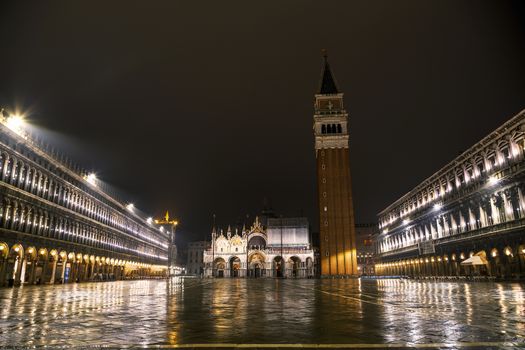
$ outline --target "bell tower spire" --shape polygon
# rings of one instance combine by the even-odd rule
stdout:
[[[314,131],[317,168],[319,217],[320,229],[321,271],[322,276],[352,276],[357,275],[357,268],[354,214],[349,157],[349,147],[348,114],[344,108],[343,101],[343,94],[338,87],[327,59],[326,50],[323,50],[323,65],[318,92],[315,96],[314,113]]]
[[[330,66],[328,62],[327,50],[323,49],[322,52],[324,60],[322,72],[318,92],[318,94],[337,94],[339,91],[337,84],[333,75],[331,71]]]

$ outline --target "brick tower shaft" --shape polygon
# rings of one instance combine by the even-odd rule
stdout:
[[[314,129],[317,170],[320,237],[321,275],[325,277],[330,276],[354,276],[358,274],[357,268],[354,214],[350,168],[349,151],[348,115],[343,105],[343,95],[338,88],[325,55],[319,90],[315,97]]]

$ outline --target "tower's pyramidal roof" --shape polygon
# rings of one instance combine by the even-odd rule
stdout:
[[[321,78],[319,86],[318,94],[337,94],[339,91],[338,87],[329,65],[326,50],[322,50],[323,54],[324,61]]]

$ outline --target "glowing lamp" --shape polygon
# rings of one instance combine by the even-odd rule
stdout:
[[[86,181],[92,185],[96,185],[97,178],[95,173],[92,173],[88,174],[85,178]]]
[[[21,115],[10,115],[7,119],[7,127],[8,127],[12,130],[18,132],[24,127],[25,123],[24,117]]]
[[[494,176],[490,176],[488,180],[488,181],[490,185],[494,185],[498,183],[499,181],[499,179]]]

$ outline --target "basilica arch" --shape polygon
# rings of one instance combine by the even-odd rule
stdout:
[[[215,259],[214,263],[213,264],[214,276],[217,277],[224,277],[225,275],[226,265],[226,261],[222,258],[218,257],[220,258]]]
[[[232,256],[229,260],[229,269],[230,267],[229,276],[232,277],[240,277],[241,273],[241,269],[242,265],[240,258],[236,256]]]
[[[265,267],[266,257],[262,252],[258,251],[256,251],[249,256],[248,261],[248,265],[249,271],[248,276],[256,278],[263,277],[266,275],[266,271]]]

